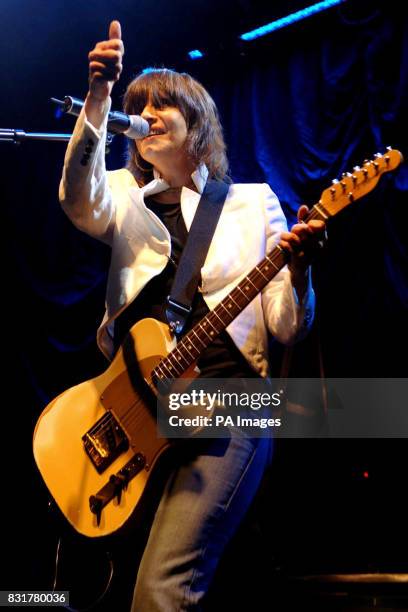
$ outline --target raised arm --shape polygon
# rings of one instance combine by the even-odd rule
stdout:
[[[88,119],[95,128],[99,129],[104,122],[106,105],[111,93],[114,83],[119,80],[122,69],[122,59],[124,52],[124,46],[121,37],[121,27],[119,21],[112,21],[109,28],[109,40],[98,42],[92,51],[88,54],[89,64],[89,91],[85,103],[85,113]]]
[[[115,214],[114,206],[107,179],[105,163],[106,126],[111,101],[110,96],[114,83],[119,79],[122,69],[123,43],[121,39],[121,28],[118,21],[114,21],[110,24],[108,40],[99,42],[89,54],[89,89],[84,106],[75,126],[74,132],[67,149],[59,194],[61,205],[66,213],[78,228],[103,241],[110,243]]]

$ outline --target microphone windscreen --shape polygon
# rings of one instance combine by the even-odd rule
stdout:
[[[134,139],[138,139],[143,138],[149,134],[150,128],[149,123],[139,115],[130,115],[129,117],[130,121],[130,125],[128,129],[127,129],[125,133],[128,138]]]

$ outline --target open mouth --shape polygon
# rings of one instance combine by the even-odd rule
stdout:
[[[157,136],[163,135],[165,132],[162,130],[153,130],[143,139],[146,140],[153,138]]]

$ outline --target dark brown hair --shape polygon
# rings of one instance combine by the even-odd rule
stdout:
[[[145,106],[150,101],[157,109],[166,106],[173,106],[178,108],[185,119],[188,131],[188,151],[195,164],[205,163],[209,171],[209,178],[221,180],[225,178],[228,170],[228,163],[224,139],[217,109],[213,100],[201,84],[186,73],[181,73],[168,69],[149,69],[135,78],[129,85],[124,96],[124,111],[128,114],[141,114]],[[136,148],[135,141],[131,140],[129,144],[129,154],[127,166],[141,186],[153,179],[153,168],[151,164],[142,158]]]

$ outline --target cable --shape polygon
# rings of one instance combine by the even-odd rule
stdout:
[[[93,603],[88,606],[78,608],[74,608],[70,606],[64,606],[64,609],[70,612],[86,612],[92,610],[102,601],[109,589],[112,582],[113,577],[114,573],[114,564],[109,552],[110,551],[104,551],[109,564],[110,570],[109,576],[105,587],[103,591],[97,598]],[[58,541],[56,550],[55,563],[55,572],[52,590],[53,592],[57,590],[58,574],[58,568],[60,560],[60,555],[62,539],[60,535]]]

